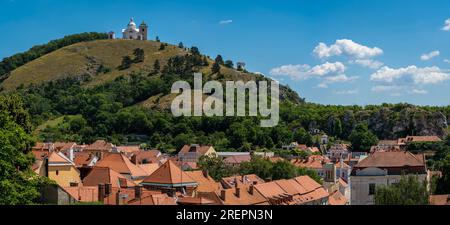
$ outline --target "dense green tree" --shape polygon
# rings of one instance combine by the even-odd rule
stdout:
[[[411,175],[402,177],[399,183],[394,185],[386,186],[381,186],[376,188],[375,201],[376,205],[429,205],[429,194],[427,190],[427,184],[420,182],[417,176]]]
[[[125,56],[122,58],[122,62],[120,66],[119,67],[120,70],[124,70],[130,68],[133,62],[133,61],[130,56]]]
[[[233,68],[234,66],[234,64],[232,60],[226,60],[224,64],[225,67],[229,68]]]
[[[370,148],[378,143],[379,140],[378,140],[377,136],[372,133],[368,128],[366,124],[361,123],[356,126],[355,130],[351,133],[349,137],[349,141],[351,142],[351,147],[353,151],[359,151],[366,152],[370,151]]]
[[[298,173],[297,172],[297,167],[288,161],[283,160],[275,163],[273,165],[271,173],[272,173],[272,179],[274,180],[287,179],[291,179],[297,177]]]
[[[164,43],[161,43],[160,48],[159,46],[159,51],[161,51],[165,50],[166,46]]]
[[[235,174],[236,170],[232,167],[225,163],[225,161],[220,157],[202,156],[199,160],[198,164],[201,169],[204,170],[208,171],[209,175],[214,179],[217,181],[221,180],[222,178],[231,176]]]
[[[304,144],[308,146],[312,146],[314,144],[312,135],[303,128],[298,128],[300,129],[295,130],[293,136],[294,141],[298,142],[300,144]]]
[[[215,62],[220,65],[224,65],[224,61],[221,55],[217,55],[215,59]]]
[[[219,63],[215,62],[216,63],[213,63],[211,70],[212,74],[220,74],[221,68]]]
[[[157,60],[155,60],[153,67],[153,72],[155,73],[159,73],[161,68],[160,62],[157,58]]]
[[[137,63],[143,62],[145,58],[145,54],[144,49],[138,48],[136,48],[133,53],[135,58],[134,57],[134,62]]]
[[[31,169],[34,159],[30,152],[32,141],[31,135],[27,133],[23,126],[24,125],[22,119],[18,119],[23,112],[19,107],[6,109],[0,106],[0,194],[0,205],[20,205],[38,203],[40,195],[40,186],[49,183],[47,179],[39,177]],[[10,101],[13,98],[16,102],[16,107],[21,105],[20,98],[9,96],[0,96],[0,105],[4,102]],[[17,123],[18,121],[21,125]]]

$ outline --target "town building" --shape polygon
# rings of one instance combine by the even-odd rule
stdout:
[[[53,151],[49,156],[47,160],[46,173],[47,177],[52,180],[56,182],[59,186],[64,187],[76,186],[81,185],[80,173],[73,162],[60,152]]]
[[[138,183],[149,175],[151,175],[144,168],[138,165],[133,164],[125,155],[118,153],[110,153],[106,155],[105,154],[104,158],[99,161],[96,165],[98,167],[106,167],[111,169],[119,173],[124,176],[128,179],[132,180]]]
[[[201,146],[197,144],[193,144],[191,145],[186,145],[182,148],[178,154],[178,157],[179,161],[184,162],[193,162],[197,163],[200,157],[205,156],[217,156],[217,152],[215,150],[212,146]]]
[[[403,175],[417,175],[420,181],[428,181],[429,179],[424,155],[415,155],[406,151],[401,152],[376,152],[361,161],[353,167],[350,179],[351,187],[351,205],[370,205],[374,204],[374,198],[376,187],[384,185],[386,186],[398,183]]]

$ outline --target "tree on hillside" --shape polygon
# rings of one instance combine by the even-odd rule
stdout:
[[[159,51],[161,51],[165,50],[166,45],[163,43],[162,42],[159,48]]]
[[[448,154],[445,158],[441,160],[436,163],[437,164],[436,166],[439,171],[441,171],[442,175],[437,181],[436,188],[436,194],[446,194],[450,193],[450,154]]]
[[[143,49],[139,48],[136,48],[133,53],[135,57],[134,60],[135,63],[139,63],[144,61],[145,57],[145,53]]]
[[[221,55],[217,55],[216,59],[215,57],[215,62],[220,65],[224,65],[224,61]]]
[[[133,62],[133,61],[130,56],[125,56],[122,58],[122,62],[120,66],[119,67],[120,70],[124,70],[130,68]]]
[[[160,42],[160,40],[159,36],[156,36],[156,40],[155,38],[156,42]]]
[[[184,49],[184,45],[183,42],[180,42],[178,45],[179,48]]]
[[[353,151],[357,151],[366,152],[370,151],[371,147],[377,144],[379,140],[378,139],[376,135],[375,135],[369,130],[367,125],[363,123],[359,124],[358,124],[349,137],[349,141],[351,142],[351,147]]]
[[[387,186],[381,186],[376,188],[375,199],[375,204],[378,205],[429,205],[429,194],[427,190],[427,184],[420,182],[417,176],[411,175],[402,177],[399,183]]]
[[[203,56],[202,63],[203,66],[209,66],[209,64],[208,60],[206,56]]]
[[[214,62],[211,69],[212,74],[220,74],[221,70],[220,64],[216,62]]]
[[[314,143],[312,135],[303,128],[299,128],[294,132],[293,137],[294,141],[295,141],[300,144],[304,144],[308,146],[312,146]]]
[[[234,64],[232,60],[226,60],[224,64],[225,67],[229,68],[233,68],[234,66]]]
[[[271,178],[272,176],[272,171],[273,163],[267,159],[260,157],[255,157],[257,156],[253,157],[252,158],[250,162],[245,162],[241,163],[239,170],[239,173],[243,175],[250,174],[255,174],[261,178],[266,180]]]
[[[161,62],[157,59],[158,60],[155,60],[153,67],[153,73],[157,74],[158,73],[159,73],[161,68],[160,63]]]

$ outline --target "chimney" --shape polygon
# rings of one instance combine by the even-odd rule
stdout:
[[[224,201],[226,201],[226,190],[221,190],[221,199]]]
[[[121,194],[120,190],[116,193],[116,205],[121,205],[121,199],[120,192]]]
[[[209,174],[209,171],[205,169],[205,170],[202,171],[204,177],[207,178],[208,178]]]
[[[236,193],[235,193],[237,198],[240,198],[241,192],[241,188],[236,188]]]
[[[106,183],[105,186],[105,196],[110,196],[112,193],[112,184],[110,183]]]
[[[104,204],[105,194],[105,185],[101,183],[99,184],[98,185],[98,200],[99,202],[103,202]]]
[[[252,185],[254,184],[250,185],[249,191],[250,195],[253,195],[254,193],[254,185]]]
[[[238,188],[239,186],[238,182],[239,182],[236,176],[234,180],[235,184],[235,188]]]
[[[141,186],[135,186],[135,199],[141,199],[142,193],[142,191]]]
[[[246,175],[242,175],[242,183],[245,184],[247,179],[247,176]]]
[[[70,161],[72,161],[73,163],[74,159],[74,152],[73,148],[70,148],[69,153],[69,157]]]

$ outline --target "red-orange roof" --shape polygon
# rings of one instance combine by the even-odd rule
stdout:
[[[142,184],[147,185],[154,185],[158,186],[160,185],[167,186],[165,185],[172,186],[196,186],[199,184],[194,180],[186,173],[179,168],[175,163],[169,160],[159,168],[152,174],[143,180]]]
[[[110,152],[112,150],[113,146],[114,145],[103,140],[97,140],[96,142],[92,143],[92,144],[85,147],[84,150],[89,151],[105,151]]]
[[[450,195],[432,195],[428,198],[430,199],[430,204],[433,205],[450,205]]]
[[[131,162],[127,157],[122,154],[116,153],[112,154],[109,154],[97,163],[96,166],[101,167],[107,167],[122,174],[128,174],[132,176],[133,177],[144,177],[150,175],[146,173],[146,171]]]
[[[336,191],[330,195],[329,200],[329,205],[346,205],[348,201],[345,197],[346,196],[343,196],[341,192],[337,191]]]
[[[190,152],[194,152],[198,153],[202,155],[206,153],[212,146],[208,146],[190,145],[185,145],[180,151],[179,153],[181,153],[185,154]]]
[[[220,185],[218,182],[214,181],[214,179],[208,175],[208,174],[201,171],[186,171],[186,174],[190,177],[196,182],[198,183],[197,192],[214,192],[219,190],[220,189]]]
[[[132,187],[136,186],[136,184],[122,175],[115,171],[109,168],[105,167],[94,167],[90,173],[83,179],[83,185],[86,186],[98,186],[98,184],[105,184],[109,183],[112,184],[112,187],[117,188],[123,188]]]

